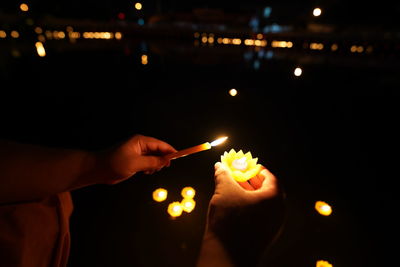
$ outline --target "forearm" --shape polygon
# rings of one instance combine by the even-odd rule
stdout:
[[[35,199],[97,183],[104,178],[98,175],[105,175],[98,171],[98,158],[92,153],[82,150],[49,148],[34,145],[20,144],[12,142],[0,141],[0,203],[27,201]]]
[[[199,256],[197,263],[197,267],[207,267],[211,266],[226,267],[230,267],[234,266],[221,241],[212,233],[207,231],[204,236]]]

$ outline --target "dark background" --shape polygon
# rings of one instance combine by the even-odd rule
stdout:
[[[397,228],[397,199],[396,180],[399,103],[398,26],[391,23],[398,9],[395,3],[385,16],[375,17],[388,9],[383,3],[362,5],[366,12],[353,17],[339,13],[357,9],[359,2],[326,1],[335,13],[323,19],[320,25],[335,25],[335,31],[325,34],[310,32],[307,27],[314,19],[303,19],[310,7],[326,3],[268,2],[279,10],[288,10],[275,16],[287,25],[305,27],[265,38],[291,38],[296,46],[291,50],[197,43],[192,33],[201,32],[207,23],[195,20],[191,28],[178,27],[179,17],[153,27],[137,27],[134,14],[121,22],[114,18],[119,11],[129,13],[124,1],[98,3],[93,1],[44,4],[36,1],[37,10],[30,15],[35,22],[51,29],[57,28],[50,18],[69,19],[82,31],[101,31],[104,21],[114,30],[123,32],[123,40],[77,40],[75,44],[64,40],[48,40],[45,44],[47,55],[43,58],[38,57],[34,49],[34,39],[22,36],[18,39],[0,39],[1,85],[1,137],[50,146],[97,150],[109,147],[137,133],[159,138],[180,149],[210,141],[221,135],[229,136],[227,143],[211,150],[173,161],[171,166],[151,176],[137,174],[131,179],[115,186],[95,185],[72,192],[75,208],[71,221],[72,247],[69,266],[191,266],[195,262],[203,231],[208,201],[213,191],[213,166],[223,152],[232,149],[249,151],[279,179],[286,191],[287,217],[280,237],[262,260],[263,266],[315,266],[316,260],[327,260],[335,266],[383,266],[394,263]],[[148,3],[154,9],[146,10],[145,23],[154,14],[168,15],[191,11],[197,8],[222,9],[225,14],[254,14],[266,4],[251,1],[238,5],[200,1],[193,2],[164,1]],[[180,189],[190,185],[197,190],[195,211],[172,220],[165,211],[169,202],[180,200]],[[13,5],[5,3],[1,13],[3,29],[17,27],[27,32],[33,30],[23,22],[29,15],[18,13]],[[328,47],[334,41],[341,45],[336,53],[329,50],[311,51],[303,48],[302,42],[321,41]],[[215,32],[220,36],[240,34],[251,36],[254,32],[237,26],[229,31],[213,30],[214,25],[203,32]],[[333,213],[328,217],[321,216],[313,209],[316,200],[323,200],[332,205]],[[158,204],[151,199],[152,190],[165,187],[169,192],[167,201]],[[361,45],[374,45],[374,53],[351,54],[348,48],[354,43]],[[303,75],[295,78],[293,71],[296,66],[302,66]],[[149,64],[142,65],[140,59],[142,54],[148,54]],[[234,98],[227,93],[233,87],[239,91]],[[83,20],[93,23],[90,28]]]

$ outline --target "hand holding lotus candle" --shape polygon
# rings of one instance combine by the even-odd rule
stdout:
[[[261,171],[265,168],[258,164],[257,165],[258,158],[253,158],[251,152],[244,154],[242,150],[236,152],[233,148],[229,152],[225,152],[221,157],[221,162],[226,169],[230,171],[233,178],[244,188],[248,190],[254,190],[260,188],[263,181],[263,177],[259,175]]]

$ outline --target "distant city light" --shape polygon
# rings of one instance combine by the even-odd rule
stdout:
[[[317,17],[321,15],[322,11],[321,8],[314,8],[313,11],[313,16]]]
[[[338,50],[338,45],[336,44],[332,44],[331,46],[331,50],[334,51]]]
[[[46,56],[46,52],[44,47],[42,43],[43,42],[38,41],[40,42],[36,42],[35,44],[37,52],[37,54],[41,57],[42,57]]]
[[[122,39],[122,34],[120,32],[116,32],[114,36],[116,37],[114,38],[118,40]]]
[[[332,212],[332,208],[331,207],[328,203],[321,201],[317,201],[315,204],[315,208],[318,212],[320,214],[325,216],[329,216]]]
[[[34,33],[41,34],[43,33],[43,29],[40,27],[35,27],[34,31],[36,32]]]
[[[7,35],[5,31],[4,30],[0,30],[0,38],[6,38]]]
[[[13,30],[12,32],[11,30],[11,37],[16,38],[18,38],[20,36],[18,31]]]
[[[142,9],[142,4],[140,2],[136,2],[138,3],[135,3],[135,9],[140,10]]]
[[[266,7],[265,7],[263,12],[263,16],[266,18],[270,17],[272,10],[272,8],[268,6]]]
[[[309,48],[312,50],[322,50],[324,46],[322,43],[310,43]]]
[[[148,63],[148,56],[145,54],[144,53],[141,57],[141,61],[142,65],[147,65]]]
[[[298,77],[302,75],[302,69],[300,67],[296,67],[294,71],[294,75]]]
[[[20,4],[20,10],[24,12],[27,12],[29,10],[29,6],[25,3],[21,3],[23,4]]]
[[[232,96],[236,96],[238,92],[236,89],[233,88],[229,90],[229,94]]]

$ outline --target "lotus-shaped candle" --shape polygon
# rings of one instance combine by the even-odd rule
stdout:
[[[221,157],[221,163],[225,165],[231,172],[234,179],[239,182],[245,182],[254,177],[261,171],[261,165],[257,164],[258,158],[252,158],[251,151],[244,154],[242,150],[236,152],[233,148],[229,152],[225,152]]]

